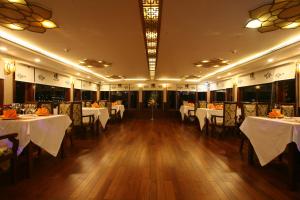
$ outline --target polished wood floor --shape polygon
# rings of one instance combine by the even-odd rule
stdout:
[[[287,185],[287,170],[282,161],[276,161],[266,167],[262,168],[258,165],[250,167],[246,161],[246,155],[243,159],[238,153],[239,141],[234,135],[221,139],[201,136],[199,131],[195,125],[188,123],[183,123],[177,118],[161,117],[151,122],[148,118],[136,119],[125,119],[124,121],[110,124],[108,130],[98,136],[91,135],[75,140],[73,148],[68,150],[65,160],[53,158],[44,153],[40,159],[35,161],[33,177],[29,179],[22,178],[22,168],[19,182],[13,186],[2,181],[0,188],[0,199],[30,199],[39,200],[94,199],[121,200],[134,199],[138,200],[147,199],[179,199],[183,200],[196,199],[226,199],[230,200],[237,199],[241,200],[254,199],[300,199],[300,188],[295,192],[289,191]]]

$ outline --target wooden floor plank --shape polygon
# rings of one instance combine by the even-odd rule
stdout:
[[[32,178],[28,179],[22,178],[13,186],[5,182],[9,178],[2,174],[0,181],[0,199],[44,199],[59,200],[74,199],[139,200],[158,200],[221,199],[300,199],[299,189],[293,192],[287,189],[286,168],[284,162],[275,162],[262,168],[258,165],[248,166],[246,159],[238,154],[239,140],[235,135],[221,139],[208,137],[201,135],[197,127],[190,123],[183,123],[178,119],[162,117],[153,121],[146,119],[126,119],[121,122],[109,124],[109,128],[99,136],[89,135],[83,138],[77,138],[74,143],[74,147],[67,150],[65,159],[54,158],[43,152],[41,159],[34,163],[34,172]],[[20,176],[24,173],[20,169]]]

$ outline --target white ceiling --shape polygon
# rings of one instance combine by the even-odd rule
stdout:
[[[182,1],[175,0],[163,0],[163,5],[161,31],[156,78],[180,78],[186,75],[197,75],[204,76],[217,69],[213,68],[207,69],[194,67],[192,64],[202,59],[221,58],[227,59],[234,63],[245,57],[270,48],[293,36],[300,35],[300,29],[292,30],[282,30],[261,34],[255,30],[243,28],[248,19],[248,11],[266,3],[270,4],[271,0],[189,0]],[[27,2],[35,2],[53,11],[53,20],[58,24],[60,28],[48,31],[43,34],[34,33],[26,31],[12,31],[0,26],[0,32],[5,32],[62,57],[76,63],[85,58],[108,61],[113,63],[111,68],[94,70],[96,72],[105,76],[112,75],[120,75],[129,78],[149,78],[143,35],[141,19],[138,0],[115,1],[99,0],[80,1],[76,0],[38,0],[32,1]],[[8,54],[22,59],[33,65],[37,66],[33,61],[37,56],[43,61],[37,65],[41,67],[63,73],[76,75],[78,69],[52,60],[14,45],[2,39],[0,44],[8,47]],[[299,44],[290,48],[280,50],[273,54],[245,65],[236,67],[231,70],[234,75],[278,64],[282,60],[292,62],[298,59]],[[89,75],[93,81],[100,81],[99,77],[80,71],[80,77],[86,79]],[[217,80],[217,76],[228,79],[227,71],[208,78],[210,80]],[[270,64],[265,61],[269,57],[274,57],[275,62]],[[71,50],[65,53],[65,47]],[[237,50],[236,54],[231,52]]]

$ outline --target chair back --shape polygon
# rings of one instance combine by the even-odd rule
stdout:
[[[270,107],[271,106],[267,103],[257,103],[257,116],[261,116],[265,117],[268,116],[269,111]]]
[[[224,107],[223,112],[223,117],[224,115],[223,121],[223,125],[225,126],[229,126],[231,127],[236,126],[237,120],[236,113],[237,115],[237,103],[235,102],[224,102],[223,109]]]
[[[242,119],[244,119],[249,116],[256,116],[257,114],[256,109],[257,111],[257,105],[254,103],[242,103],[242,111],[241,109],[242,113],[241,112],[242,116]]]
[[[207,108],[207,102],[205,101],[199,101],[199,108]]]
[[[72,110],[72,105],[69,101],[68,103],[59,103],[58,106],[58,114],[67,115],[71,118],[72,114],[71,112]]]
[[[290,117],[294,117],[295,115],[295,106],[292,104],[288,104],[290,105],[282,105],[280,106],[281,112],[284,116]]]
[[[49,112],[49,113],[53,114],[53,102],[39,102],[38,104],[38,108],[43,108],[41,107],[46,108],[47,108]]]
[[[86,106],[86,102],[84,101],[80,102],[82,103],[82,107],[85,107]]]
[[[72,102],[72,118],[71,118],[73,122],[73,125],[76,126],[82,126],[82,103],[80,102]]]
[[[107,104],[106,105],[109,113],[111,116],[112,104],[111,102],[107,102]]]
[[[101,107],[105,107],[106,106],[106,102],[102,101],[99,101],[99,106]]]

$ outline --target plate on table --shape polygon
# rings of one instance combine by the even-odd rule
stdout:
[[[284,115],[276,116],[272,116],[268,115],[268,118],[275,119],[280,119],[284,118]]]

